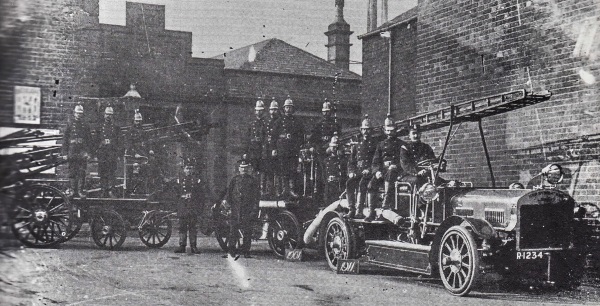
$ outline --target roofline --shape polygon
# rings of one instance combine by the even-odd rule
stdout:
[[[224,68],[224,72],[243,72],[247,73],[256,74],[260,73],[265,74],[283,75],[298,76],[316,78],[335,79],[335,76],[320,76],[316,75],[302,74],[283,72],[266,71],[258,70],[237,69],[235,68]],[[356,76],[356,78],[350,78],[346,77],[338,76],[338,80],[343,79],[341,80],[351,81],[362,82],[362,76],[350,71],[350,72]]]
[[[403,24],[408,23],[412,21],[417,19],[419,17],[416,15],[412,16],[412,17],[398,21],[387,26],[378,28],[370,32],[360,35],[357,36],[357,38],[362,40],[364,38],[372,36],[391,29]]]

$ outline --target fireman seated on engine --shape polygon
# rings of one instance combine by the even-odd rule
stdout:
[[[405,145],[404,141],[400,140],[396,135],[396,126],[392,119],[390,113],[385,121],[384,128],[386,138],[377,145],[372,161],[372,168],[374,175],[369,183],[367,188],[368,192],[368,206],[369,210],[368,215],[363,221],[370,222],[375,219],[375,213],[377,193],[382,184],[384,185],[384,196],[382,206],[382,210],[390,209],[395,187],[394,183],[398,178],[403,176],[404,171],[402,166],[401,155],[401,147]]]

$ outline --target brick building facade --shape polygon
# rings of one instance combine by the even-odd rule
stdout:
[[[443,107],[453,103],[519,89],[531,91],[549,90],[554,94],[549,101],[502,115],[484,119],[484,129],[498,186],[507,186],[512,182],[528,183],[546,163],[560,162],[568,173],[564,186],[579,202],[600,203],[600,116],[599,89],[596,79],[600,74],[598,28],[600,24],[600,10],[594,1],[472,1],[468,0],[436,1],[421,0],[416,8],[381,26],[374,31],[363,35],[364,109],[381,108],[381,103],[367,97],[382,99],[381,92],[387,92],[387,65],[383,38],[376,34],[387,29],[393,33],[392,88],[411,92],[403,96],[413,97],[414,105],[396,113],[398,119]],[[448,150],[449,172],[445,176],[474,182],[478,185],[490,185],[490,180],[476,126],[461,128],[454,136],[454,141]],[[439,155],[445,131],[437,131],[423,135]],[[392,95],[392,105],[402,109],[406,102],[402,96]],[[414,64],[407,65],[404,60],[407,48],[415,58]],[[401,80],[408,70],[414,84],[403,84]],[[415,34],[406,34],[411,29]]]

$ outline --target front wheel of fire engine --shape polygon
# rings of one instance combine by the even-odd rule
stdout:
[[[70,202],[66,195],[56,188],[51,186],[43,185],[33,185],[25,187],[14,195],[14,207],[11,211],[11,229],[16,238],[25,245],[31,247],[49,247],[65,241],[72,227],[72,211]]]
[[[479,264],[479,256],[476,242],[470,231],[463,227],[459,226],[453,226],[446,231],[441,241],[438,261],[438,265],[440,276],[445,287],[452,295],[461,296],[466,296],[476,284],[480,275]]]
[[[126,237],[126,232],[127,228],[125,222],[120,214],[113,210],[101,209],[95,213],[90,223],[91,235],[96,245],[102,248],[111,250],[119,248],[123,244]]]
[[[270,222],[267,234],[267,239],[270,247],[276,256],[282,258],[285,256],[285,249],[294,249],[300,246],[302,237],[300,224],[294,214],[288,211],[283,211],[275,216],[273,220]]]
[[[169,240],[171,236],[172,232],[172,223],[167,214],[152,214],[144,223],[138,231],[139,236],[141,241],[147,246],[151,248],[159,248],[165,245]]]
[[[335,271],[339,260],[352,259],[355,257],[355,241],[350,227],[339,217],[335,217],[330,220],[326,228],[324,240],[324,251],[327,262],[330,268]]]

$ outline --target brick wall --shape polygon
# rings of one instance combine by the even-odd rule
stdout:
[[[554,94],[550,101],[484,120],[485,131],[498,186],[505,186],[516,181],[527,183],[546,163],[559,160],[571,175],[564,185],[581,202],[600,202],[599,164],[597,150],[599,144],[588,139],[600,133],[600,108],[598,86],[594,78],[600,77],[598,28],[600,11],[597,1],[553,1],[549,0],[527,1],[472,1],[468,0],[430,1],[419,1],[418,24],[418,50],[416,74],[417,111],[422,112],[436,109],[451,103],[523,88],[534,91],[549,90]],[[448,156],[450,172],[447,176],[476,182],[485,186],[489,181],[476,125],[462,127],[454,136],[454,143],[449,149]],[[443,134],[428,133],[426,141],[435,145],[439,154]],[[559,153],[582,149],[587,145],[589,153],[575,157]]]
[[[0,90],[0,126],[19,126],[13,124],[14,104],[14,85],[40,87],[42,95],[41,128],[56,128],[65,118],[63,106],[71,100],[74,95],[95,93],[87,87],[81,87],[73,76],[79,62],[77,42],[74,38],[74,33],[79,29],[92,25],[97,22],[98,10],[97,1],[84,1],[62,0],[54,1],[32,0],[10,0],[0,2],[0,46]]]
[[[417,23],[415,18],[390,28],[392,45],[391,100],[391,113],[396,120],[402,119],[415,115],[416,80],[415,76],[417,49]],[[382,124],[388,110],[389,38],[383,38],[378,34],[363,37],[363,110],[378,124]]]

